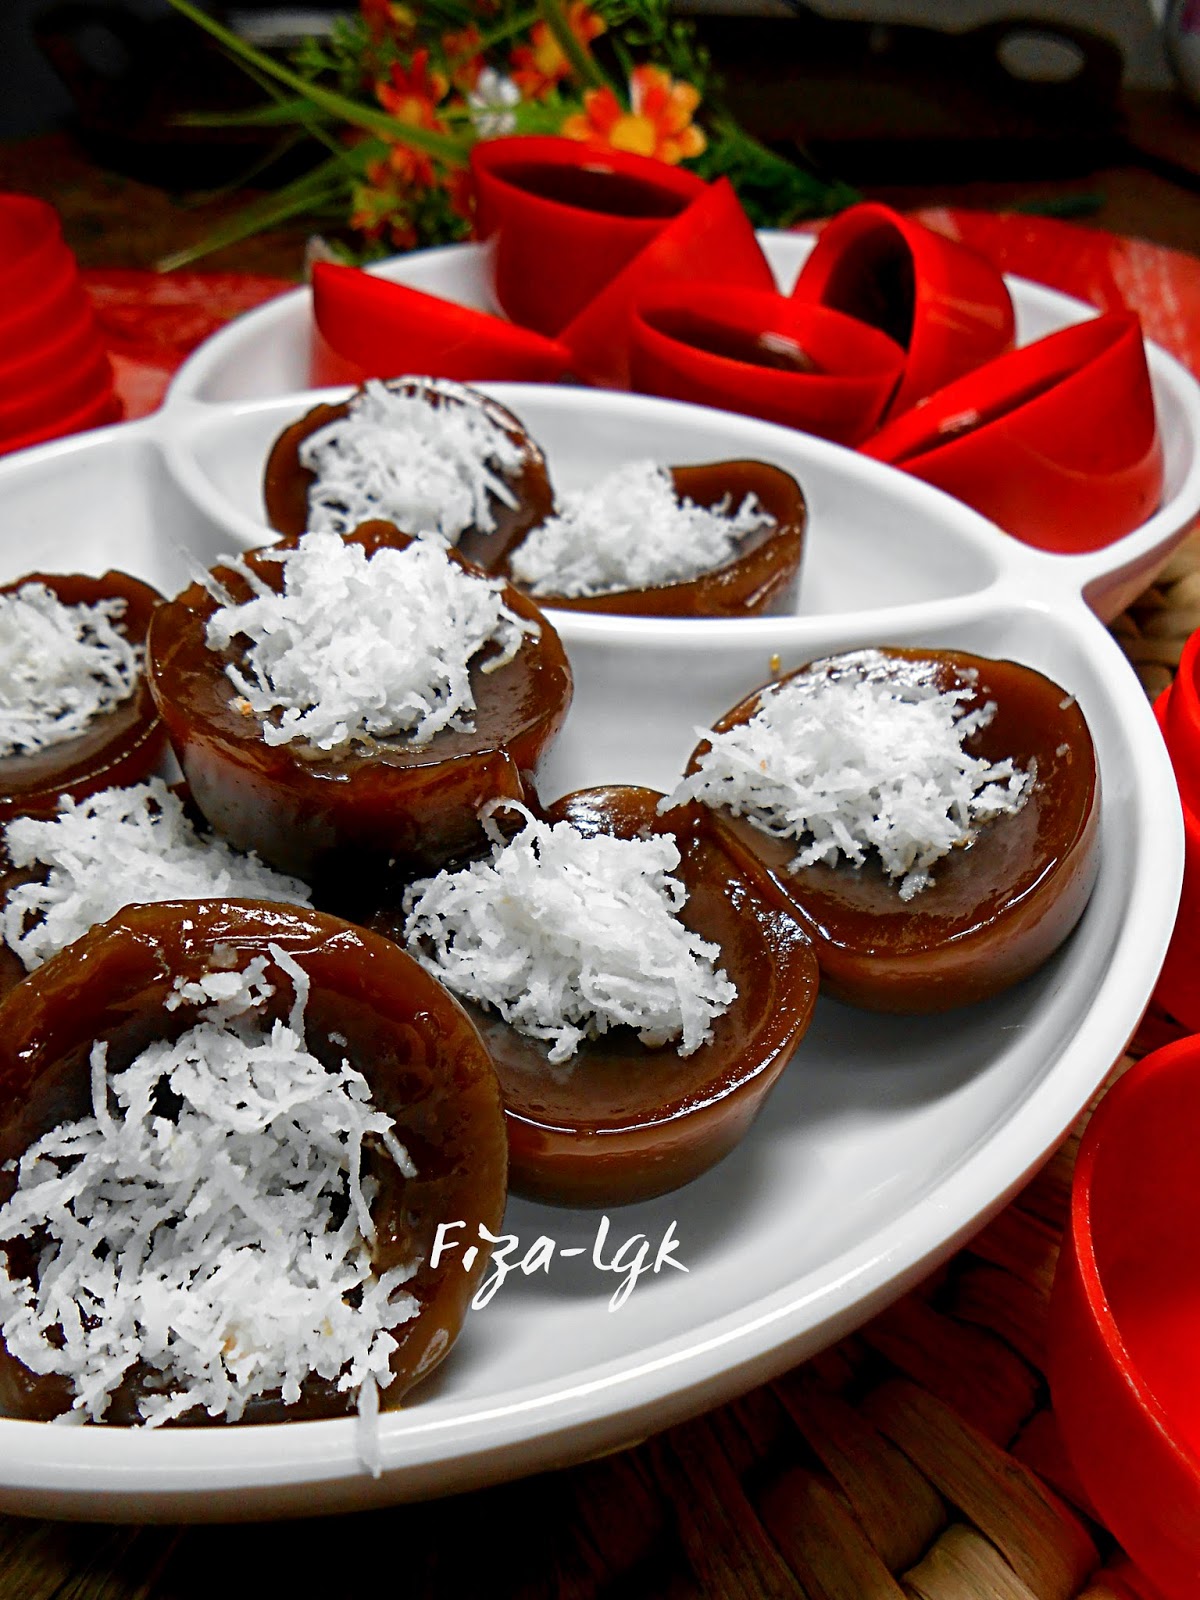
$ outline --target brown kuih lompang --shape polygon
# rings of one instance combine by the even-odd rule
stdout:
[[[388,1115],[417,1172],[407,1177],[370,1136],[364,1143],[364,1172],[374,1179],[372,1270],[377,1274],[420,1257],[420,1266],[404,1287],[420,1303],[417,1315],[393,1328],[392,1382],[380,1390],[380,1405],[388,1409],[443,1359],[458,1332],[489,1255],[484,1247],[467,1271],[458,1252],[430,1266],[439,1222],[463,1222],[474,1240],[481,1224],[495,1233],[503,1217],[506,1189],[505,1129],[496,1078],[480,1038],[454,1000],[393,942],[324,914],[255,901],[191,901],[129,908],[41,967],[0,1005],[0,1081],[5,1109],[0,1124],[0,1161],[14,1164],[36,1139],[64,1122],[92,1115],[89,1055],[95,1041],[107,1041],[109,1074],[120,1072],[155,1040],[176,1040],[196,1021],[196,1005],[164,1008],[174,980],[245,968],[254,957],[266,957],[273,993],[266,1015],[288,1020],[294,984],[269,955],[273,943],[300,965],[311,983],[304,1016],[307,1050],[332,1069],[345,1058],[366,1079],[375,1108]],[[67,1378],[34,1374],[0,1345],[0,1414],[44,1420],[68,1408],[72,1392]],[[242,1421],[255,1422],[311,1418],[354,1411],[357,1397],[311,1375],[296,1403],[286,1406],[276,1391],[249,1400]],[[142,1363],[130,1370],[113,1396],[105,1422],[134,1423],[148,1375]],[[36,1271],[36,1250],[19,1262],[8,1245],[12,1273]],[[0,1200],[7,1201],[17,1180],[7,1169],[0,1176]],[[205,1422],[193,1407],[180,1421]]]
[[[508,551],[521,541],[530,529],[551,513],[554,497],[542,451],[512,412],[478,390],[457,384],[443,386],[461,391],[521,448],[524,463],[511,487],[518,503],[510,508],[494,495],[489,496],[495,529],[468,528],[456,543],[462,554],[489,573],[502,572]],[[298,453],[306,440],[326,426],[350,414],[351,400],[336,404],[319,404],[282,432],[273,445],[265,466],[263,486],[264,507],[269,525],[286,536],[299,536],[309,525],[309,492],[316,475],[301,464]],[[413,377],[388,381],[387,389],[404,394],[436,393],[441,404],[460,405],[461,401],[438,392],[442,386],[434,380]],[[421,530],[406,528],[401,531],[414,534]]]
[[[683,861],[673,874],[688,890],[679,918],[687,928],[721,948],[716,961],[737,987],[737,999],[713,1024],[713,1039],[685,1057],[670,1044],[654,1049],[641,1045],[633,1028],[621,1027],[582,1043],[567,1069],[549,1067],[546,1047],[479,1005],[464,1001],[491,1053],[499,1076],[508,1125],[510,1186],[514,1192],[540,1201],[573,1206],[603,1206],[647,1199],[684,1185],[728,1154],[746,1133],[810,1023],[817,992],[817,965],[809,938],[771,878],[703,806],[689,804],[658,816],[659,793],[645,788],[612,786],[580,791],[562,798],[543,812],[548,824],[568,821],[587,837],[603,832],[627,839],[673,833]],[[399,924],[377,924],[400,937]]]
[[[532,602],[508,585],[503,601],[518,616],[538,621],[539,637],[525,641],[514,659],[490,674],[481,670],[491,646],[469,668],[477,705],[471,732],[445,728],[420,746],[398,734],[338,753],[264,743],[257,718],[240,713],[225,667],[236,651],[214,652],[205,643],[205,626],[219,604],[199,582],[159,608],[149,637],[148,664],[154,694],[193,799],[206,818],[239,849],[254,850],[274,867],[325,882],[345,880],[347,871],[370,875],[394,865],[399,872],[433,869],[479,846],[483,838],[477,812],[487,800],[499,797],[527,800],[537,763],[564,720],[573,693],[570,669],[557,633]],[[402,550],[414,541],[388,524],[374,521],[345,537],[371,554],[386,547]],[[277,593],[283,582],[277,552],[295,548],[298,540],[286,539],[242,558]],[[250,596],[246,580],[227,568],[217,568],[214,575],[238,602]],[[452,549],[449,559],[476,571]]]
[[[963,741],[966,753],[998,762],[1010,757],[1023,770],[1036,761],[1036,778],[1020,810],[982,823],[974,840],[934,863],[931,884],[905,902],[872,853],[863,866],[820,863],[793,870],[789,865],[801,847],[796,840],[771,836],[744,818],[717,811],[738,836],[770,869],[815,943],[823,993],[864,1008],[895,1013],[935,1013],[989,998],[1031,974],[1059,948],[1083,914],[1099,868],[1099,773],[1089,729],[1074,696],[1031,667],[959,651],[887,647],[882,656],[932,664],[942,691],[970,685],[965,711],[995,701],[993,720]],[[713,724],[717,733],[751,720],[767,685],[747,697]],[[707,746],[706,740],[693,751],[686,772],[694,773]],[[809,670],[803,666],[775,681],[785,683]]]
[[[52,816],[64,794],[78,799],[104,788],[137,782],[154,772],[166,751],[166,736],[143,673],[131,696],[100,715],[80,734],[35,752],[0,757],[0,821],[18,815]],[[101,576],[33,573],[0,588],[0,595],[10,595],[28,584],[44,584],[66,606],[94,605],[103,600],[122,599],[126,606],[117,626],[133,644],[144,644],[154,609],[163,599],[150,585],[112,569]]]
[[[756,615],[770,609],[780,609],[793,593],[802,558],[808,507],[797,480],[779,467],[753,460],[733,460],[669,468],[677,498],[710,509],[725,501],[736,510],[748,495],[754,494],[774,524],[745,538],[738,553],[720,566],[693,579],[641,589],[626,589],[588,596],[536,595],[539,604],[556,608],[612,614],[675,617],[719,617]]]

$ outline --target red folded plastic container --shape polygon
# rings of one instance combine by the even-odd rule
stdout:
[[[557,136],[517,136],[478,141],[470,155],[478,236],[489,241],[495,299],[512,321],[550,336],[557,335],[641,249],[707,188],[703,180],[685,169],[647,157],[613,149],[600,152],[583,143]]]
[[[846,444],[856,444],[873,429],[897,381],[905,357],[902,349],[878,330],[824,306],[798,302],[768,291],[725,285],[671,283],[639,300],[631,325],[631,376],[634,389],[756,416]]]
[[[556,381],[570,369],[571,355],[560,343],[486,313],[353,268],[320,262],[313,269],[314,330],[310,354],[310,375],[313,385],[359,384],[367,377],[388,378],[409,374],[465,381]]]
[[[1009,352],[942,389],[883,428],[863,446],[864,453],[897,466],[965,501],[1022,541],[1046,550],[1070,554],[1099,549],[1140,525],[1159,505],[1163,480],[1163,456],[1140,325],[1136,317],[1122,311],[1068,326],[1030,345]]]
[[[868,322],[890,336],[908,352],[904,371],[887,413],[895,417],[930,393],[998,355],[1012,344],[1015,317],[1008,289],[995,265],[969,248],[883,205],[865,202],[844,212],[825,225],[792,291],[797,299],[819,302]]]
[[[664,285],[699,281],[773,292],[775,278],[729,180],[721,178],[707,188],[667,226],[561,332],[561,342],[570,350],[575,374],[596,385],[620,389],[631,387],[630,346],[631,321],[638,302]]]

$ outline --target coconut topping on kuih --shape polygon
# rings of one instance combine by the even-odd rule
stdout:
[[[983,824],[1023,807],[1036,776],[1006,760],[993,762],[970,755],[963,741],[992,722],[995,702],[964,710],[973,693],[970,683],[942,690],[929,663],[887,657],[879,651],[865,650],[815,662],[804,672],[764,691],[755,716],[720,733],[697,730],[710,743],[694,774],[683,780],[665,805],[696,799],[745,817],[766,833],[797,840],[801,847],[790,867],[795,870],[818,863],[863,865],[872,850],[906,902],[935,881],[930,869],[953,849],[968,844]]]
[[[631,841],[600,833],[587,838],[568,822],[545,825],[513,801],[501,803],[524,814],[527,825],[509,843],[488,823],[495,842],[491,857],[413,884],[404,897],[405,937],[409,952],[454,993],[496,1010],[516,1031],[549,1044],[549,1062],[566,1062],[584,1041],[619,1026],[632,1026],[645,1046],[659,1047],[676,1040],[680,1055],[690,1055],[710,1038],[712,1022],[737,998],[734,986],[717,966],[720,948],[701,939],[678,920],[687,892],[671,874],[681,860],[676,842],[665,834]]]
[[[0,597],[0,758],[33,753],[81,735],[96,718],[131,697],[142,665],[142,649],[132,644],[117,625],[127,606],[122,598],[72,605],[63,604],[47,585],[32,582]]]
[[[469,527],[490,533],[496,526],[491,499],[511,508],[519,503],[509,478],[521,472],[524,449],[487,410],[481,396],[447,380],[419,379],[406,391],[372,379],[349,401],[349,413],[311,434],[300,447],[299,464],[316,476],[309,492],[309,527],[344,534],[367,520],[383,519],[412,534],[431,535],[453,545]]]
[[[303,882],[267,867],[255,855],[239,853],[218,837],[196,831],[179,798],[159,779],[126,788],[105,790],[79,802],[65,796],[54,819],[17,818],[3,828],[5,850],[13,868],[45,868],[44,878],[12,887],[0,913],[0,929],[4,939],[29,972],[128,904],[184,899],[241,897],[308,905],[311,893]]]
[[[101,1421],[127,1374],[139,1382],[138,1414],[146,1426],[158,1426],[199,1407],[212,1417],[236,1422],[251,1399],[278,1392],[285,1404],[296,1403],[310,1374],[358,1395],[365,1411],[389,1381],[394,1328],[418,1313],[418,1301],[400,1287],[417,1271],[416,1262],[375,1275],[371,1260],[373,1183],[362,1175],[363,1140],[375,1140],[407,1177],[416,1172],[388,1117],[373,1107],[365,1079],[345,1061],[332,1071],[308,1051],[303,1033],[308,977],[288,953],[271,944],[271,961],[292,983],[294,999],[288,1021],[265,1022],[261,1007],[273,992],[262,955],[243,971],[214,972],[195,983],[177,983],[166,1008],[200,1003],[197,1022],[173,1042],[153,1042],[123,1071],[110,1073],[103,1041],[91,1050],[92,1114],[59,1126],[34,1143],[20,1160],[16,1190],[0,1212],[0,1242],[32,1240],[38,1254],[32,1277],[12,1273],[12,1260],[0,1250],[0,1321],[8,1351],[35,1373],[64,1375],[74,1390],[73,1410],[62,1419]]]
[[[648,460],[625,464],[589,488],[562,495],[558,513],[533,529],[508,559],[512,578],[534,594],[578,598],[618,591],[655,588],[692,579],[730,562],[744,538],[774,524],[753,493],[734,510],[727,499],[709,509],[677,496],[669,470]]]
[[[278,560],[283,570],[283,592],[278,594],[241,561],[228,560],[255,592],[247,602],[223,604],[208,621],[206,639],[211,650],[224,651],[239,640],[247,641],[240,659],[225,667],[245,714],[259,717],[268,746],[303,740],[321,752],[399,735],[420,746],[444,729],[469,730],[475,701],[470,681],[470,663],[487,645],[496,647],[480,668],[488,673],[513,660],[526,638],[537,637],[538,625],[515,615],[502,601],[503,582],[466,571],[438,544],[414,541],[402,549],[384,547],[369,556],[362,546],[328,532],[310,531],[290,550],[262,553],[262,558]]]

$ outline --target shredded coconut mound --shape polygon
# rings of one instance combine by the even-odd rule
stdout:
[[[970,755],[962,748],[967,737],[991,723],[996,702],[963,711],[973,692],[969,684],[942,692],[936,685],[934,664],[893,658],[867,650],[813,663],[805,674],[765,691],[752,719],[721,733],[696,730],[711,743],[696,773],[680,782],[668,804],[696,799],[746,817],[763,831],[804,844],[790,866],[795,870],[818,862],[863,864],[872,848],[905,902],[932,883],[931,867],[953,849],[970,843],[981,825],[1002,814],[1015,814],[1025,802],[1037,774],[1016,768],[1010,759],[993,763]]]
[[[309,528],[338,533],[350,532],[364,521],[381,518],[412,534],[437,537],[452,545],[472,526],[488,533],[495,528],[493,499],[510,508],[519,504],[509,478],[519,473],[524,461],[524,450],[488,412],[480,395],[450,381],[421,378],[399,381],[420,386],[413,394],[371,379],[351,401],[349,414],[319,429],[300,445],[299,463],[317,476],[309,491]]]
[[[559,512],[531,531],[509,558],[512,577],[536,596],[553,594],[571,598],[659,586],[690,580],[727,563],[747,536],[773,525],[773,519],[750,493],[735,512],[727,498],[711,509],[677,497],[669,471],[649,460],[625,464],[589,488],[562,496]]]
[[[153,1428],[198,1407],[214,1417],[236,1422],[252,1398],[277,1392],[292,1405],[311,1374],[351,1393],[390,1383],[391,1330],[417,1313],[418,1302],[400,1287],[416,1271],[416,1262],[375,1275],[371,1259],[373,1184],[361,1174],[364,1141],[380,1144],[406,1175],[415,1172],[386,1115],[373,1108],[366,1080],[345,1061],[330,1071],[307,1049],[302,1028],[308,978],[286,951],[269,946],[275,965],[300,979],[288,1023],[255,1015],[270,993],[261,956],[240,975],[240,1016],[201,1017],[173,1043],[153,1042],[125,1070],[109,1074],[103,1041],[91,1050],[93,1114],[57,1127],[33,1144],[19,1162],[16,1191],[0,1212],[0,1242],[31,1239],[39,1252],[33,1278],[13,1277],[7,1253],[0,1251],[0,1317],[7,1350],[37,1374],[62,1374],[74,1388],[73,1410],[62,1419],[101,1421],[123,1378],[138,1369],[140,1420]]]
[[[586,838],[569,823],[543,824],[515,803],[506,802],[526,815],[526,827],[509,843],[497,838],[490,858],[416,883],[404,895],[405,936],[409,952],[454,993],[495,1009],[518,1032],[550,1044],[550,1063],[566,1062],[584,1041],[622,1024],[635,1028],[642,1043],[655,1048],[679,1038],[679,1055],[690,1055],[711,1037],[711,1024],[736,999],[736,988],[716,965],[721,950],[684,927],[677,916],[687,898],[684,886],[669,874],[681,863],[678,847],[669,835],[629,840],[601,834]]]
[[[254,854],[240,854],[216,836],[197,832],[179,800],[160,779],[121,789],[104,790],[79,802],[65,796],[54,819],[17,818],[3,828],[5,848],[14,868],[45,868],[45,880],[19,884],[10,891],[0,915],[2,936],[29,972],[128,904],[184,899],[250,898],[304,905],[311,903],[308,886],[261,863]]]
[[[241,562],[230,561],[255,591],[250,601],[220,607],[207,623],[206,643],[219,652],[239,639],[249,641],[240,661],[225,667],[245,712],[259,716],[267,745],[303,741],[324,752],[399,734],[422,746],[444,729],[470,730],[475,704],[469,673],[470,662],[488,644],[498,648],[481,669],[489,673],[514,659],[525,639],[538,637],[538,624],[518,617],[501,600],[504,582],[466,572],[441,546],[415,541],[402,549],[382,547],[369,557],[363,547],[331,533],[310,531],[290,550],[271,557],[283,566],[283,593],[276,593]]]
[[[117,625],[127,606],[121,597],[75,606],[63,604],[47,585],[31,582],[0,598],[0,758],[32,753],[81,735],[95,719],[132,696],[142,664],[142,648],[132,644]]]

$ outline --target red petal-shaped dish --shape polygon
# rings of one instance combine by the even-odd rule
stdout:
[[[391,378],[404,372],[463,381],[487,380],[553,382],[567,374],[572,360],[568,351],[556,341],[497,317],[354,268],[331,263],[316,263],[312,276],[314,330],[309,378],[315,388],[344,383],[360,384],[368,377]]]
[[[864,453],[902,468],[975,507],[1013,535],[1038,548],[1067,553],[1097,550],[1142,524],[1158,506],[1163,486],[1163,456],[1140,326],[1135,316],[1113,313],[1068,327],[1006,354],[940,390],[866,442]]]

